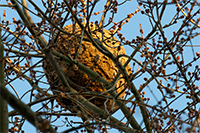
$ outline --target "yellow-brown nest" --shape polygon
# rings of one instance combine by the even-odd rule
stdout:
[[[78,60],[78,61],[97,73],[109,82],[113,81],[113,80],[117,74],[118,69],[113,61],[103,54],[99,52],[97,48],[93,46],[91,42],[85,41],[80,42],[80,38],[76,37],[76,35],[81,35],[81,28],[77,25],[68,25],[64,27],[64,30],[70,33],[74,34],[70,36],[65,34],[60,35],[57,43],[51,46],[56,50],[65,55],[69,55],[73,58]],[[68,79],[73,82],[69,82],[71,87],[77,91],[87,92],[91,91],[101,93],[107,90],[99,83],[92,79],[86,74],[82,72],[74,65],[69,65],[63,61],[57,60],[58,64],[65,73]],[[115,56],[126,54],[125,49],[121,46],[119,41],[111,35],[111,34],[108,30],[98,31],[98,27],[90,22],[89,26],[91,34],[94,38],[98,39],[103,42],[102,44]],[[58,90],[64,92],[69,92],[69,89],[66,87],[62,87],[58,77],[53,68],[48,60],[44,60],[43,64],[43,68],[47,78],[52,90]],[[73,112],[77,112],[76,104],[72,101],[63,97],[56,99],[60,105],[65,108]],[[102,109],[105,109],[105,104],[106,99],[104,98],[96,97],[89,101]],[[124,89],[126,84],[124,80],[121,75],[117,82],[115,87],[118,94]],[[128,59],[123,56],[118,59],[123,65]],[[110,110],[113,102],[113,100],[109,100],[107,103],[107,110]],[[127,74],[131,74],[131,69],[129,64],[126,68]],[[119,96],[123,99],[125,94],[125,90]],[[91,96],[83,96],[87,99],[91,98]],[[104,94],[109,96],[109,93]],[[101,40],[103,35],[103,41]]]

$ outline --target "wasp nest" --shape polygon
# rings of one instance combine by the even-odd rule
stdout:
[[[52,46],[56,50],[65,55],[70,55],[72,59],[77,59],[78,61],[97,73],[109,82],[113,81],[113,80],[117,74],[118,69],[111,59],[106,56],[97,50],[97,48],[93,46],[91,42],[85,41],[80,42],[80,38],[75,35],[81,35],[81,28],[77,25],[68,25],[64,27],[64,30],[73,34],[70,36],[65,34],[60,36],[57,43]],[[58,59],[57,61],[62,70],[64,71],[72,88],[79,92],[89,92],[91,91],[101,93],[107,90],[103,86],[91,78],[86,74],[82,72],[74,65],[70,65]],[[90,22],[89,26],[92,37],[101,40],[103,35],[103,45],[115,56],[126,54],[125,49],[120,44],[116,38],[112,37],[108,30],[104,30],[99,33],[97,26],[91,23]],[[53,68],[48,60],[44,60],[43,65],[44,71],[52,89],[53,90],[58,90],[64,92],[69,92],[69,89],[67,87],[63,87],[60,82],[58,77]],[[77,108],[75,108],[76,104],[72,101],[66,98],[60,97],[57,100],[60,105],[65,108],[73,112],[77,112]],[[105,104],[106,98],[95,97],[89,101],[102,109],[105,109]],[[125,88],[125,81],[121,75],[115,87],[118,94]],[[107,106],[107,110],[110,110],[113,102],[111,99],[106,102]],[[123,65],[128,59],[123,56],[118,59]],[[127,74],[131,74],[131,69],[129,64],[126,68]],[[119,96],[123,99],[125,94],[124,90]],[[87,99],[91,98],[93,96],[83,96]],[[104,94],[109,96],[108,93]]]

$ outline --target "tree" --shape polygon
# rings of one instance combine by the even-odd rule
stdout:
[[[0,80],[1,108],[0,131],[5,132],[24,132],[23,127],[25,121],[29,121],[40,132],[53,132],[60,131],[64,128],[63,132],[92,132],[96,131],[103,132],[107,132],[115,130],[122,132],[183,132],[181,131],[193,132],[198,131],[199,125],[199,89],[198,85],[200,77],[198,45],[193,43],[199,43],[200,28],[198,15],[200,14],[199,6],[200,4],[197,0],[180,1],[176,0],[169,1],[165,0],[161,1],[153,0],[124,1],[110,0],[105,1],[93,0],[58,0],[36,1],[28,0],[28,6],[25,0],[20,1],[14,0],[5,0],[0,6],[3,7],[4,13],[2,13],[0,47],[1,52],[0,56]],[[120,9],[129,9],[126,7],[131,7],[132,12],[121,14]],[[132,29],[138,27],[137,31],[125,33],[124,28]],[[14,110],[7,112],[7,104],[9,104]],[[145,22],[149,27],[144,26],[143,17],[150,23]],[[57,121],[62,121],[62,127],[60,127]],[[130,21],[139,15],[138,20]],[[20,84],[20,90],[15,84]],[[115,112],[121,114],[116,117]],[[126,54],[123,47],[127,50]],[[132,6],[133,3],[138,6]],[[12,22],[9,20],[12,16]],[[102,6],[102,10],[98,8]]]

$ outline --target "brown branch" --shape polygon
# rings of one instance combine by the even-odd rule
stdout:
[[[186,14],[182,8],[181,7],[177,0],[175,0],[175,1],[178,6],[178,7],[187,19],[188,15],[186,15]],[[200,24],[199,26],[196,22],[195,24],[195,20],[194,22],[191,18],[189,21],[195,25],[200,28]]]
[[[8,132],[8,112],[7,103],[0,95],[0,132]],[[5,86],[4,81],[4,49],[3,42],[1,36],[1,27],[0,29],[0,85]]]
[[[30,15],[28,10],[27,9],[27,4],[26,0],[22,0],[23,10],[24,13],[28,19],[30,23],[34,23]]]
[[[18,99],[12,94],[2,85],[0,83],[0,94],[2,98],[6,101],[7,101],[8,104],[16,110],[30,122],[30,123],[43,132],[47,132],[48,131],[52,133],[55,133],[54,129],[53,129],[49,123],[49,121],[47,120],[42,119],[42,117],[40,116],[36,116],[34,112],[28,107],[30,106],[25,105],[23,102]]]

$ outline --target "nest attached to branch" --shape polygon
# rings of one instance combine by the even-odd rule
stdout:
[[[93,46],[91,42],[85,41],[80,42],[80,38],[78,38],[74,35],[81,35],[81,28],[76,24],[72,24],[64,27],[64,30],[73,34],[70,36],[65,34],[60,35],[57,43],[52,46],[55,50],[65,55],[70,55],[73,59],[77,59],[81,63],[100,75],[109,82],[113,81],[113,80],[117,74],[118,69],[113,61],[103,54],[99,52],[97,48]],[[70,65],[58,59],[57,61],[62,70],[63,70],[70,81],[70,86],[74,89],[79,92],[91,92],[91,91],[99,93],[105,92],[106,90],[103,86],[78,69],[77,65]],[[119,41],[111,35],[111,34],[108,30],[104,30],[100,32],[98,31],[98,27],[90,22],[89,26],[92,37],[98,39],[102,42],[102,35],[103,37],[103,45],[115,56],[122,55],[126,54],[125,49],[121,46]],[[69,92],[69,89],[67,87],[63,87],[60,82],[58,77],[47,58],[43,63],[43,68],[47,78],[53,92],[55,93],[57,92],[53,90],[58,90],[64,92]],[[60,105],[68,110],[72,112],[77,112],[79,107],[74,102],[69,99],[62,97],[58,97],[57,100]],[[96,97],[90,100],[93,104],[105,110],[105,104],[106,98]],[[121,74],[115,87],[118,94],[124,89],[126,84],[124,79],[123,79]],[[110,111],[114,100],[109,99],[106,103],[106,110]],[[128,59],[123,56],[118,59],[123,65]],[[130,74],[131,72],[130,63],[126,68],[127,73]],[[124,90],[119,96],[123,99],[125,94]],[[87,99],[89,99],[93,96],[83,96]],[[103,94],[109,96],[109,93]],[[116,103],[115,106],[116,108]]]

